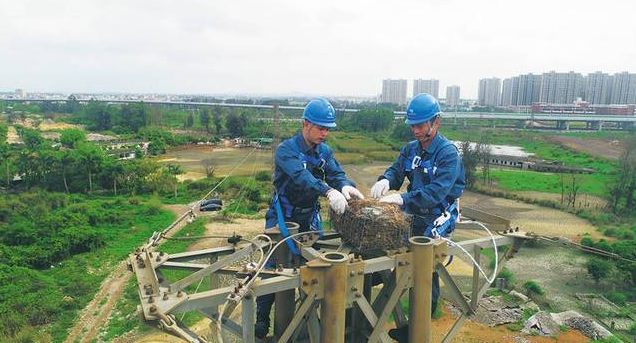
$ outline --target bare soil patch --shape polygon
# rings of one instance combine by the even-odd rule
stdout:
[[[498,215],[510,219],[512,227],[518,227],[523,231],[544,235],[562,236],[570,238],[579,238],[586,234],[590,234],[594,239],[605,238],[591,223],[572,214],[557,210],[507,199],[491,197],[471,192],[465,192],[460,201],[460,205],[469,206],[480,210]]]
[[[572,150],[584,152],[593,156],[611,159],[615,160],[619,159],[623,149],[622,143],[611,140],[596,138],[591,138],[587,137],[585,138],[565,136],[555,136],[550,139],[553,142],[561,145]]]
[[[8,126],[6,143],[11,144],[18,144],[23,143],[18,134],[17,131],[14,126]]]

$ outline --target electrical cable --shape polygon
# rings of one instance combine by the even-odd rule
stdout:
[[[489,279],[488,277],[482,268],[477,262],[471,254],[467,251],[460,245],[448,238],[442,237],[440,236],[439,238],[446,242],[451,246],[457,247],[466,254],[466,255],[478,269],[483,276],[484,276],[490,285],[494,281],[498,268],[498,251],[496,243],[494,236],[488,228],[480,222],[476,221],[467,221],[474,223],[478,225],[486,231],[490,237],[492,241],[495,255],[495,264],[492,276]]]

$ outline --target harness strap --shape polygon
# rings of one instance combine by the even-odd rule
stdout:
[[[283,237],[288,237],[289,235],[285,221],[285,217],[283,214],[280,202],[282,202],[277,193],[273,200],[276,212],[279,229]],[[297,249],[293,241],[287,239],[286,243],[290,250],[294,255],[300,255],[300,253]]]

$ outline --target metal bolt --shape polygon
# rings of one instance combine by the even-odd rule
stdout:
[[[154,301],[154,299],[151,295],[148,299],[148,303],[153,303]]]
[[[303,281],[302,284],[303,286],[307,286],[310,284],[306,281]]]
[[[149,310],[150,310],[151,313],[153,313],[157,311],[157,309],[156,305],[152,305]]]
[[[311,280],[311,284],[313,285],[318,284],[318,280],[316,278],[312,278]]]
[[[353,286],[352,288],[351,286],[351,291],[355,292],[358,291],[357,287]]]
[[[177,297],[182,297],[183,295],[182,291],[178,291],[177,293]]]
[[[168,300],[168,293],[166,292],[164,292],[163,299],[164,301]]]
[[[235,294],[234,293],[230,293],[229,297],[232,298],[236,297],[235,296]]]
[[[361,275],[365,273],[361,270],[359,270],[358,273],[358,275]]]
[[[356,298],[360,298],[362,296],[361,293],[357,292],[356,291],[355,296]]]
[[[240,281],[238,284],[238,289],[240,289],[244,286],[243,285]]]
[[[352,277],[355,276],[355,272],[354,271],[350,271],[349,275]]]

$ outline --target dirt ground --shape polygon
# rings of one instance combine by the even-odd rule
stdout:
[[[601,157],[615,160],[619,159],[623,148],[620,143],[612,140],[587,137],[584,139],[579,137],[561,136],[555,136],[550,139],[555,143],[562,145],[570,149],[587,153],[593,156]]]
[[[587,233],[596,239],[605,238],[591,223],[574,215],[553,209],[502,198],[495,198],[471,192],[466,192],[460,201],[460,205],[469,206],[484,211],[502,216],[511,220],[512,227],[519,227],[522,231],[533,232],[537,234],[561,236],[577,239]]]
[[[515,339],[517,336],[533,343],[579,343],[590,342],[590,339],[579,332],[574,330],[568,330],[568,332],[561,334],[557,338],[527,336],[520,333],[508,330],[505,326],[491,327],[471,321],[466,321],[455,337],[453,342],[464,343],[517,343],[520,341]],[[433,336],[431,341],[439,342],[451,328],[457,318],[448,309],[444,309],[444,316],[437,320],[433,320],[432,325]]]
[[[57,123],[51,120],[48,120],[48,119],[41,122],[38,127],[40,131],[66,130],[64,129],[83,129],[83,127],[77,125],[65,123]]]
[[[14,126],[8,126],[6,143],[11,144],[18,144],[23,143],[18,134],[17,131]]]
[[[182,166],[185,173],[180,178],[184,179],[194,180],[206,177],[206,164],[214,167],[214,176],[223,176],[229,174],[239,162],[243,160],[253,149],[216,148],[209,146],[192,146],[185,149],[173,150],[157,159],[158,162],[164,162],[177,163]],[[271,170],[272,151],[258,149],[253,152],[245,163],[234,171],[233,175],[242,176],[248,176],[259,170]]]

